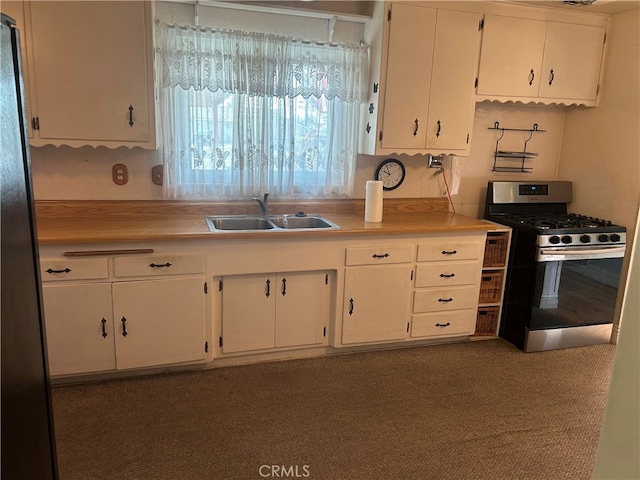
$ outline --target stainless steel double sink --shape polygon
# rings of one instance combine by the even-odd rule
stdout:
[[[298,214],[266,215],[222,215],[204,216],[210,232],[241,231],[266,231],[299,230],[334,229],[340,228],[338,225],[319,215],[309,215],[299,212]]]

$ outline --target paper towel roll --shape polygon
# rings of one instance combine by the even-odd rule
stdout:
[[[383,204],[383,181],[373,181],[371,180],[366,182],[365,205],[365,222],[382,222]]]

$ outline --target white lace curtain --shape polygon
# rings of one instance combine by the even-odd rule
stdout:
[[[165,166],[164,194],[168,197],[246,198],[268,192],[277,197],[300,198],[351,195],[357,150],[358,123],[361,102],[366,98],[368,48],[364,46],[317,44],[274,35],[167,25],[158,21],[156,25],[156,40],[161,68],[160,99],[162,130],[161,148]]]

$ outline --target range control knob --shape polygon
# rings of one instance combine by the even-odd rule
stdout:
[[[608,242],[609,240],[609,236],[606,234],[602,234],[598,236],[598,240],[601,242]]]
[[[572,237],[569,235],[564,235],[561,239],[562,243],[565,244],[570,244],[572,241]]]
[[[613,242],[619,242],[621,238],[619,234],[615,234],[615,233],[610,235],[610,240]]]
[[[581,243],[589,243],[591,242],[591,238],[590,235],[584,234],[585,235],[581,235],[580,240]]]
[[[560,241],[560,237],[556,235],[554,235],[550,237],[548,241],[552,244],[558,244]]]

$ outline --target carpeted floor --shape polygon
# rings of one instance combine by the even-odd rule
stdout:
[[[115,380],[52,389],[60,480],[156,480],[258,480],[264,478],[305,478],[313,480],[450,480],[590,479],[615,351],[613,344],[526,354],[500,339],[475,342],[350,354]]]

